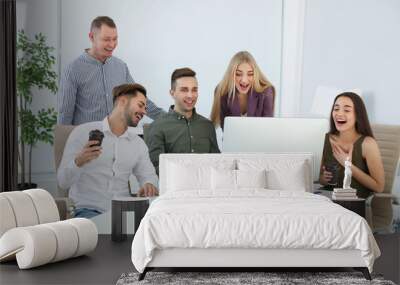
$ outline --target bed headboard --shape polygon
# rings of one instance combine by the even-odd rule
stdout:
[[[219,154],[160,154],[159,173],[159,187],[160,195],[165,193],[168,183],[168,179],[172,179],[168,174],[168,169],[170,169],[171,164],[186,164],[186,163],[194,165],[215,165],[223,161],[224,163],[228,162],[232,162],[236,170],[237,160],[244,159],[252,159],[257,160],[261,159],[276,160],[290,160],[303,162],[307,165],[309,172],[306,178],[307,189],[308,193],[313,191],[313,162],[312,164],[313,157],[313,153],[223,153]]]
[[[222,151],[225,153],[234,152],[259,152],[276,153],[303,152],[311,152],[313,155],[314,180],[319,180],[319,170],[323,148],[325,133],[329,132],[329,121],[325,118],[269,118],[247,117],[226,117],[225,122]]]

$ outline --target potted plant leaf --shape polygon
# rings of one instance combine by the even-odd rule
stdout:
[[[19,151],[19,160],[21,168],[21,173],[20,182],[17,187],[20,189],[28,189],[37,187],[37,185],[32,183],[32,151],[38,142],[53,143],[53,127],[57,120],[57,114],[54,108],[42,108],[37,112],[33,112],[31,108],[33,99],[32,90],[33,88],[50,90],[54,95],[57,91],[57,75],[53,68],[56,58],[52,55],[53,47],[49,47],[46,43],[46,38],[42,33],[36,34],[32,40],[22,30],[17,33],[17,69],[16,80],[18,100]],[[26,166],[28,169],[28,180],[26,183]]]

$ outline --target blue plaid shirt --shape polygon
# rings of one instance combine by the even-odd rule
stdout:
[[[70,64],[66,68],[62,74],[59,86],[58,99],[58,123],[66,125],[77,125],[88,122],[96,121],[100,121],[109,114],[113,110],[112,89],[116,86],[127,83],[135,82],[129,72],[127,65],[121,60],[113,56],[107,59],[104,63],[90,56],[86,51]],[[154,104],[151,100],[147,100],[147,114],[150,118],[155,119],[165,112]]]

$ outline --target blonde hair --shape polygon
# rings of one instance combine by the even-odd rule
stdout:
[[[259,93],[263,92],[264,90],[272,85],[260,69],[252,55],[246,51],[240,51],[233,56],[223,77],[216,88],[214,94],[214,100],[211,112],[210,118],[214,125],[217,126],[221,124],[220,119],[220,104],[222,96],[228,96],[228,101],[233,102],[236,96],[236,92],[235,81],[236,71],[239,65],[243,63],[247,63],[253,68],[254,76],[254,80],[251,89]]]

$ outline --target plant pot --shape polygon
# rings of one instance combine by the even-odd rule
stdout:
[[[21,184],[23,183],[18,183],[17,187],[19,191],[20,190],[24,190],[37,188],[37,184],[35,183],[27,183]]]

